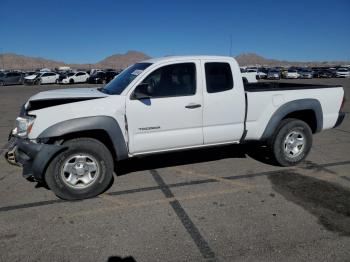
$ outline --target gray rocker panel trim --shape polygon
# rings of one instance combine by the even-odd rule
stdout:
[[[265,140],[272,136],[274,132],[278,126],[281,120],[287,115],[294,112],[304,110],[313,110],[315,114],[317,123],[316,133],[321,131],[323,127],[323,113],[321,105],[319,101],[315,99],[299,99],[301,100],[296,100],[288,102],[277,109],[269,121],[260,140]]]
[[[125,140],[123,134],[119,125],[116,120],[111,117],[107,116],[96,116],[90,117],[77,118],[60,122],[44,130],[37,138],[45,138],[58,137],[69,134],[83,131],[96,130],[102,130],[106,131],[110,138],[112,142],[117,155],[117,159],[120,160],[128,158],[128,152]]]

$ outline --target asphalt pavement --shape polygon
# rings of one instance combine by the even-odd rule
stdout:
[[[61,88],[68,88],[72,86],[45,85],[41,86],[9,86],[0,88],[0,144],[1,148],[0,171],[0,261],[333,261],[350,261],[350,103],[345,104],[346,119],[340,127],[315,135],[313,148],[307,160],[297,167],[283,168],[271,165],[263,151],[252,145],[211,148],[144,157],[120,162],[113,184],[104,194],[89,200],[69,202],[57,199],[53,193],[43,185],[26,181],[21,175],[21,168],[8,164],[3,157],[7,137],[22,104],[31,96],[40,91]],[[350,79],[315,79],[311,80],[289,80],[305,83],[342,84],[350,102]],[[73,87],[86,86],[82,84]]]

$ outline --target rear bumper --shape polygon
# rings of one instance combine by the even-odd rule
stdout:
[[[338,118],[333,128],[335,128],[339,126],[340,126],[343,121],[345,117],[345,113],[343,112],[339,112]]]
[[[22,176],[28,179],[33,179],[36,181],[44,181],[44,173],[48,164],[55,155],[61,151],[63,151],[66,147],[59,145],[45,144],[35,143],[28,140],[15,137],[11,137],[9,143],[9,147],[5,156],[9,163],[21,166],[23,169]]]

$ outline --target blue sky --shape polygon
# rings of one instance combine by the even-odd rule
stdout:
[[[154,57],[167,55],[198,54],[229,55],[230,35],[232,35],[232,54],[235,55],[246,52],[253,52],[269,58],[297,61],[350,60],[350,0],[318,1],[314,0],[272,1],[226,1],[222,0],[208,1],[191,0],[161,1],[120,1],[106,0],[76,1],[72,0],[50,1],[20,1],[0,0],[0,53],[9,52],[58,60],[70,63],[93,63],[115,53],[124,53],[129,50],[139,50]]]

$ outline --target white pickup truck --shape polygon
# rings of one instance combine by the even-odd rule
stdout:
[[[239,66],[233,58],[208,56],[185,56],[153,59],[135,64],[126,69],[111,82],[102,88],[83,88],[56,90],[39,93],[30,98],[22,108],[15,127],[11,133],[7,158],[10,163],[17,163],[23,166],[23,176],[31,180],[45,182],[58,197],[65,199],[81,199],[96,196],[105,190],[112,179],[114,170],[120,160],[141,155],[219,145],[244,143],[246,141],[264,141],[269,148],[278,165],[287,166],[295,165],[305,159],[312,145],[312,134],[338,126],[343,120],[342,106],[344,102],[344,89],[340,86],[328,86],[276,83],[264,83],[244,84]]]

